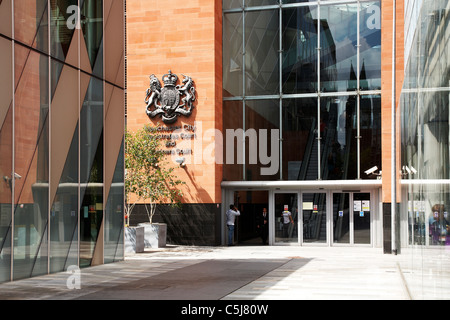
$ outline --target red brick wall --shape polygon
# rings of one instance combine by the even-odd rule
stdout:
[[[382,44],[381,61],[382,91],[382,158],[383,187],[382,201],[386,203],[391,203],[391,164],[392,116],[392,58],[393,26],[393,4],[392,0],[382,0]],[[396,120],[397,153],[396,160],[398,172],[400,171],[400,138],[399,105],[400,95],[403,82],[404,70],[404,0],[396,0],[396,59],[395,63],[396,67],[396,103],[397,113]],[[396,180],[399,181],[399,175]],[[399,191],[397,194],[399,200]]]
[[[145,93],[149,85],[149,76],[154,73],[163,85],[161,78],[170,70],[182,80],[182,74],[192,77],[195,83],[196,98],[194,111],[189,118],[182,116],[173,126],[193,125],[201,121],[203,132],[209,129],[222,129],[222,15],[221,0],[203,0],[183,1],[177,0],[159,1],[135,0],[127,2],[127,129],[133,131],[149,123],[157,124],[158,120],[150,120],[145,113]],[[176,168],[176,174],[186,182],[184,201],[188,203],[221,203],[220,183],[222,179],[221,164],[206,164],[203,159],[203,163],[189,164],[184,168]],[[203,148],[209,146],[212,141],[204,141]]]

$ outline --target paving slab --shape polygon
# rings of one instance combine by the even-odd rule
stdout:
[[[288,261],[240,260],[209,260],[185,267],[163,273],[156,276],[152,276],[102,289],[96,292],[79,297],[79,299],[98,300],[106,299],[139,300],[218,300],[263,276],[273,270],[280,267]]]
[[[398,256],[382,254],[381,249],[367,248],[338,248],[283,246],[246,246],[222,247],[167,246],[168,247],[137,254],[127,255],[125,261],[82,269],[79,274],[79,288],[70,288],[69,278],[72,274],[65,272],[47,275],[0,284],[0,299],[5,300],[169,300],[189,301],[220,300],[226,301],[237,300],[357,300],[407,300],[411,298],[402,273],[398,266]]]

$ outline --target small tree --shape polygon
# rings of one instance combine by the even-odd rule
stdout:
[[[157,204],[165,203],[178,206],[183,195],[181,191],[178,187],[185,183],[174,176],[174,167],[169,167],[161,148],[161,141],[157,136],[157,127],[146,126],[134,133],[126,131],[125,156],[125,167],[126,171],[125,176],[126,208],[127,225],[129,225],[129,218],[136,204],[143,201],[148,216],[149,222],[152,223]]]

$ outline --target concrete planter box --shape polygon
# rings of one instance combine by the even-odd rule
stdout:
[[[144,227],[139,226],[137,227],[126,227],[125,230],[125,253],[139,253],[144,252],[145,243],[144,240]]]
[[[146,223],[140,223],[139,226],[144,227],[144,236],[145,248],[160,248],[166,246],[167,230],[167,225],[163,223],[152,223],[154,224]]]

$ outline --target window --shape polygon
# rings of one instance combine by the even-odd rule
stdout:
[[[381,109],[380,105],[381,83],[381,1],[320,1],[283,1],[281,5],[271,0],[242,0],[237,1],[224,1],[223,38],[223,65],[224,133],[229,129],[257,130],[278,128],[280,135],[280,145],[270,144],[269,153],[279,151],[279,168],[274,175],[254,175],[265,166],[260,162],[254,163],[253,148],[244,140],[237,140],[236,150],[247,150],[240,163],[224,163],[224,179],[229,180],[314,180],[318,179],[331,180],[376,179],[363,173],[368,165],[381,167]],[[264,115],[268,123],[248,121],[252,115]]]

